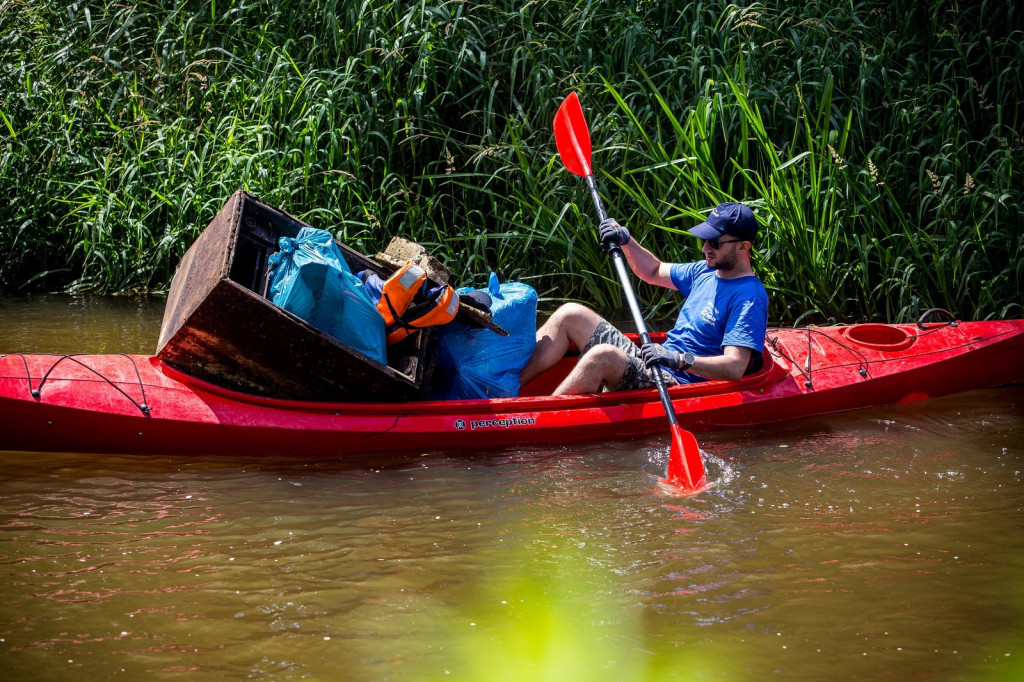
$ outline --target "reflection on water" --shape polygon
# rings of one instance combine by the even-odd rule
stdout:
[[[972,393],[935,402],[751,430],[699,435],[715,486],[695,498],[671,497],[655,484],[667,458],[668,438],[450,457],[432,456],[356,471],[337,462],[299,458],[112,457],[2,453],[0,460],[0,659],[5,679],[214,679],[256,677],[275,679],[651,679],[751,680],[775,673],[782,679],[1013,680],[1022,670],[1022,481],[1024,466],[1024,388]],[[77,325],[61,345],[73,346],[84,333]]]
[[[130,353],[155,354],[165,300],[160,297],[97,297],[44,294],[14,298],[0,296],[0,352],[81,353]]]

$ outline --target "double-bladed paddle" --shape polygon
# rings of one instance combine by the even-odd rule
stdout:
[[[591,167],[591,145],[589,131],[577,96],[574,91],[561,103],[554,120],[554,131],[556,143],[560,157],[568,171],[585,179],[600,221],[604,221],[607,216]],[[669,424],[671,436],[671,447],[664,482],[688,492],[696,491],[706,484],[706,476],[698,445],[693,434],[680,427],[660,371],[656,370],[653,374]],[[633,319],[643,343],[650,343],[650,337],[633,291],[620,245],[612,242],[607,246],[625,294]]]

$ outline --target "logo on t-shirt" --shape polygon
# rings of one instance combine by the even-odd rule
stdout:
[[[701,312],[701,318],[709,324],[717,326],[717,322],[720,312],[714,305],[712,301],[708,301]]]

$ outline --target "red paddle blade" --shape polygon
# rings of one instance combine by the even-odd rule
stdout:
[[[677,424],[673,424],[670,429],[672,440],[665,480],[668,484],[679,487],[686,492],[692,492],[706,485],[706,474],[697,442],[692,433],[683,429]]]
[[[554,120],[554,131],[556,143],[561,160],[567,169],[572,173],[579,176],[586,176],[591,175],[590,161],[591,155],[591,145],[589,133],[582,109],[576,93],[572,92],[559,107]]]

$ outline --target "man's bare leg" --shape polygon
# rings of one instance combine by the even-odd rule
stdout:
[[[602,384],[613,391],[618,386],[625,371],[628,360],[626,354],[622,349],[610,344],[599,344],[592,347],[579,361],[576,366],[556,389],[552,395],[570,395],[599,392]]]
[[[521,374],[520,380],[521,385],[525,385],[542,373],[553,366],[564,357],[570,343],[574,344],[577,348],[582,349],[590,339],[596,328],[603,318],[591,309],[577,303],[570,303],[562,305],[536,332],[536,346],[529,362]]]
[[[535,349],[530,361],[521,375],[521,385],[525,385],[561,360],[565,355],[570,343],[582,350],[592,337],[596,328],[603,318],[593,310],[579,304],[569,303],[560,307],[537,332]],[[613,389],[618,386],[627,364],[626,354],[620,349],[608,344],[600,344],[591,348],[579,361],[576,366],[556,389],[552,395],[562,395],[598,392],[603,384]]]

